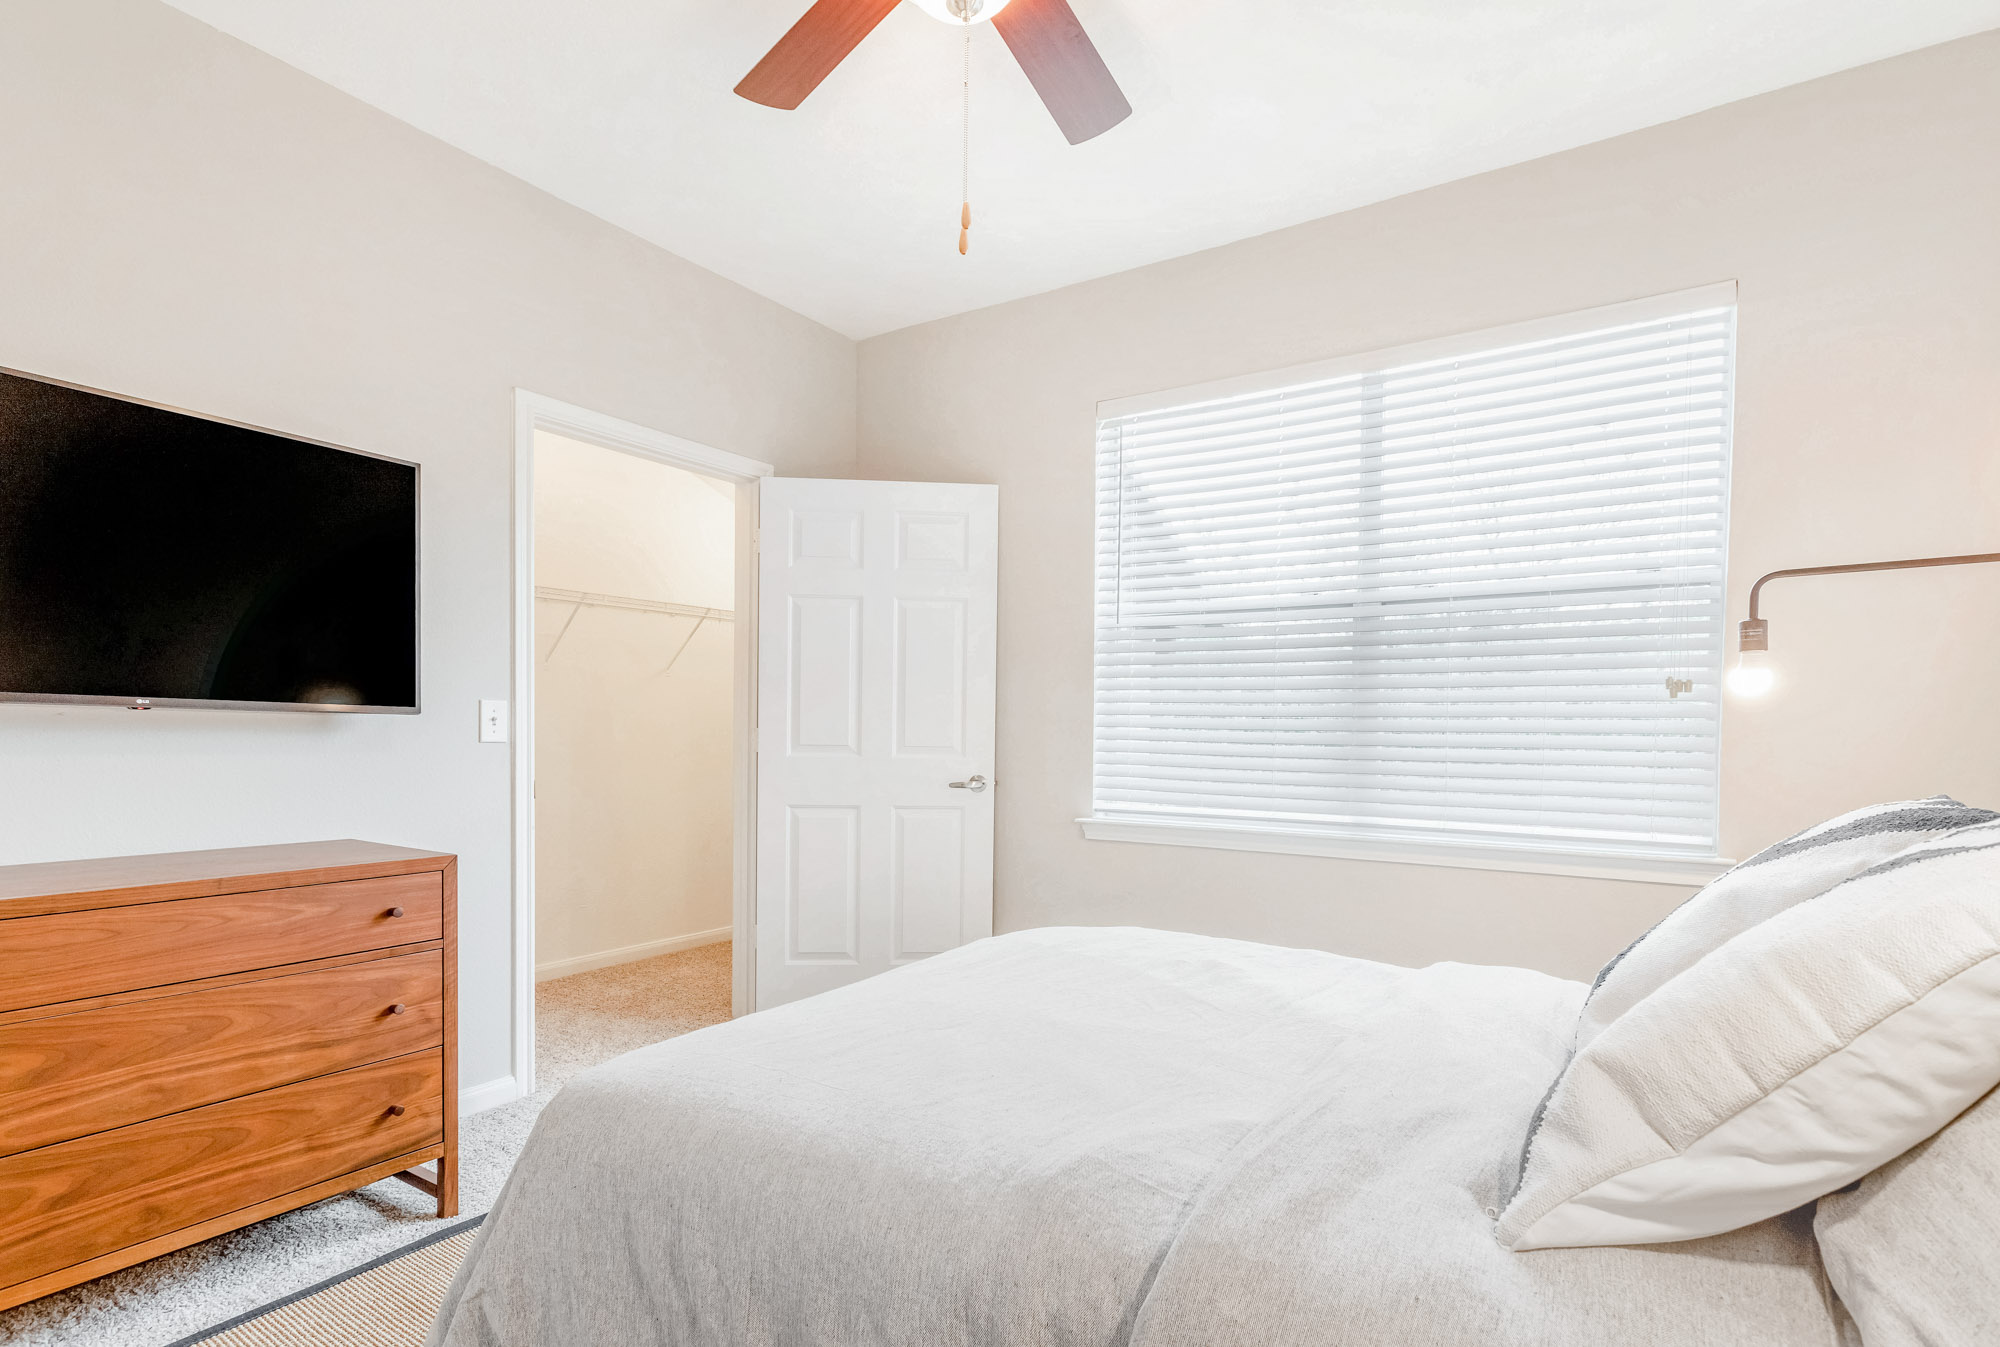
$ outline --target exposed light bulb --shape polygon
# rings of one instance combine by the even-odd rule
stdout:
[[[1009,0],[912,0],[916,6],[932,17],[944,22],[961,26],[989,21],[1009,4]]]
[[[1769,661],[1768,652],[1763,650],[1746,650],[1739,653],[1738,662],[1728,675],[1727,683],[1731,692],[1741,697],[1758,697],[1766,694],[1776,684],[1775,670]]]

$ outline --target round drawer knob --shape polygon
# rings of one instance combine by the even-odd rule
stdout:
[[[389,1116],[398,1117],[403,1116],[406,1111],[404,1106],[398,1104],[389,1106],[387,1112]]]
[[[389,1015],[400,1015],[406,1012],[406,1006],[401,1003],[392,1004],[388,1009]]]
[[[391,918],[401,918],[404,914],[404,909],[401,906],[389,908],[386,915]]]

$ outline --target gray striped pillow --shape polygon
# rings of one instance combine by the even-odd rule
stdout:
[[[1734,1229],[1800,1206],[1868,1173],[1930,1136],[2000,1081],[2000,823],[1988,819],[1924,838],[1811,896],[1755,922],[1649,994],[1579,1049],[1553,1088],[1524,1161],[1522,1179],[1495,1231],[1504,1246],[1515,1249],[1679,1241]],[[1865,818],[1846,837],[1889,835],[1899,824],[1873,831]],[[1813,853],[1797,846],[1769,863]],[[1923,800],[1922,811],[1957,805]]]
[[[1968,806],[1944,795],[1866,806],[1826,821],[1765,848],[1717,878],[1607,963],[1597,976],[1575,1029],[1572,1058],[1624,1013],[1734,937],[1798,903],[1814,897],[1929,838],[2000,818],[1994,811]],[[1517,1179],[1526,1172],[1534,1141],[1564,1073],[1558,1073],[1529,1122],[1518,1163]]]
[[[1574,1046],[1579,1051],[1620,1015],[1730,939],[1799,902],[1805,901],[1937,834],[1992,821],[2000,815],[1942,796],[1874,805],[1846,813],[1761,850],[1709,884],[1607,964],[1596,979],[1580,1018]]]

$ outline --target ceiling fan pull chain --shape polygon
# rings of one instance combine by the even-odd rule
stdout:
[[[963,257],[968,253],[969,231],[971,216],[969,201],[969,76],[972,35],[969,21],[965,33],[965,48],[962,93],[962,204],[958,250]]]

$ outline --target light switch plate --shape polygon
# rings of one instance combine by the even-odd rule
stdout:
[[[480,699],[479,704],[479,742],[502,743],[508,742],[508,702],[504,700]]]

